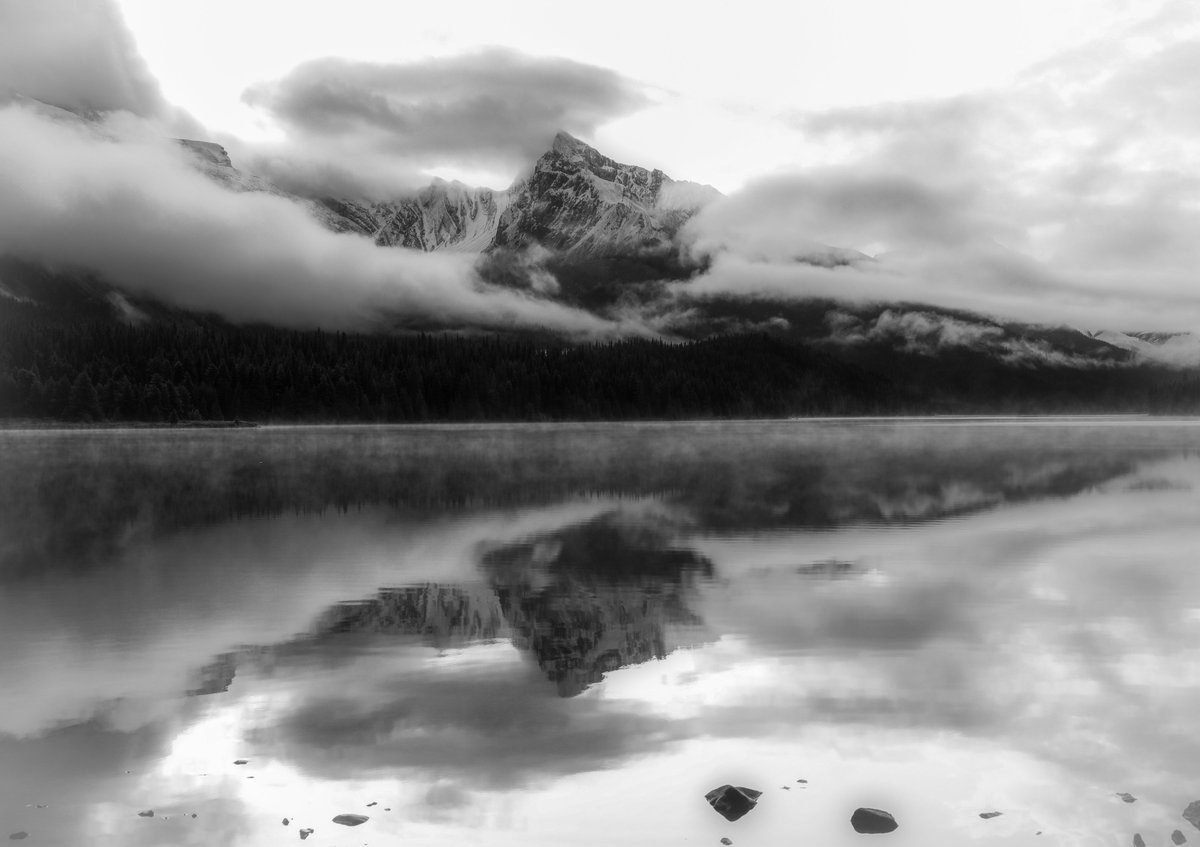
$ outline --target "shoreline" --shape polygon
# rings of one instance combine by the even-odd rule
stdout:
[[[1125,414],[993,414],[963,415],[953,414],[755,418],[624,419],[620,420],[584,419],[537,421],[521,420],[372,422],[368,421],[324,422],[289,421],[284,422],[228,421],[187,421],[174,424],[157,422],[80,422],[29,420],[0,421],[0,431],[63,431],[256,429],[319,428],[441,428],[580,426],[663,426],[709,424],[795,423],[800,424],[899,424],[912,423],[942,425],[1069,424],[1121,424],[1125,423],[1166,424],[1200,423],[1200,417],[1183,415]]]

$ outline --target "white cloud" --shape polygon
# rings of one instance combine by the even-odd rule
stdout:
[[[211,180],[191,166],[182,147],[117,128],[122,136],[103,135],[88,125],[63,125],[16,105],[0,110],[0,251],[34,260],[87,268],[127,291],[147,294],[179,307],[214,311],[236,321],[261,321],[297,327],[386,328],[390,323],[470,325],[495,328],[540,327],[572,334],[607,334],[621,328],[595,317],[524,293],[487,286],[473,270],[473,257],[376,247],[368,238],[329,232],[303,206],[284,197],[262,192],[237,193]]]

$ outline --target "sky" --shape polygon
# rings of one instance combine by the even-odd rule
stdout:
[[[709,4],[609,2],[584,11],[546,2],[462,2],[453,7],[351,0],[336,5],[276,0],[213,0],[200,8],[144,0],[0,0],[0,90],[105,114],[108,137],[144,145],[173,134],[225,144],[236,163],[295,193],[398,196],[438,176],[502,189],[529,167],[559,128],[571,132],[615,158],[714,186],[728,196],[697,215],[684,235],[712,268],[676,298],[715,296],[913,300],[1005,317],[1088,328],[1200,330],[1200,295],[1193,276],[1200,261],[1199,91],[1200,14],[1180,0],[983,0],[969,4],[943,0]],[[376,254],[305,230],[280,198],[188,204],[148,185],[159,180],[179,191],[210,194],[158,161],[173,176],[161,179],[112,168],[93,176],[88,220],[59,221],[67,188],[53,174],[85,172],[100,159],[64,138],[74,132],[41,115],[8,115],[0,160],[11,229],[0,248],[55,259],[67,231],[87,230],[63,259],[122,275],[131,289],[186,306],[205,305],[237,319],[271,319],[286,291],[296,292],[282,322],[305,326],[330,313],[329,267],[344,265],[350,304],[332,322],[364,328],[381,308],[429,314],[452,322],[499,314],[493,323],[596,334],[650,331],[636,314],[599,319],[509,292],[487,291],[459,259]],[[144,262],[113,254],[147,243],[147,221],[179,220],[238,244],[212,286],[193,264],[204,249],[186,234]],[[140,206],[131,229],[97,231],[96,210],[134,195]],[[871,255],[878,261],[832,269],[794,260],[823,254],[830,245]],[[18,172],[31,158],[44,166],[40,183]],[[184,283],[159,278],[164,262],[179,267]],[[249,235],[228,222],[257,220]]]

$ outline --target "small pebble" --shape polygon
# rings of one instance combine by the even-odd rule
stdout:
[[[244,765],[248,763],[248,760],[243,759],[239,759],[234,761],[235,766],[236,765]]]
[[[719,840],[721,844],[727,847],[733,843],[728,837],[724,837]]]
[[[304,828],[299,831],[299,835],[301,840],[307,839],[315,830],[311,828]]]
[[[138,816],[150,818],[154,817],[154,810],[146,810],[138,812]]]
[[[367,804],[367,807],[372,807],[377,805],[377,801],[373,801],[373,802]]]
[[[1181,845],[1187,842],[1186,836],[1179,830],[1177,829],[1172,832],[1171,837],[1172,840],[1175,845]]]
[[[1000,816],[1003,812],[995,811],[980,813],[979,817],[983,819],[988,819]]]
[[[1134,847],[1146,847],[1145,842],[1140,833],[1136,833],[1133,837],[1133,842]]]
[[[1114,795],[1119,797],[1126,803],[1132,803],[1136,802],[1136,798],[1132,795],[1126,792],[1119,792]]]
[[[11,834],[10,833],[9,840],[22,840],[28,837],[28,833],[24,831],[19,831]]]
[[[282,819],[282,825],[284,826],[288,826],[289,824],[289,819],[285,817],[285,818]]]

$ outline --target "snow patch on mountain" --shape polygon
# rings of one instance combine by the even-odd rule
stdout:
[[[486,253],[499,249],[529,249],[536,246],[577,257],[644,254],[669,250],[680,227],[698,210],[721,194],[711,187],[689,182],[676,182],[661,171],[616,162],[573,136],[560,132],[529,174],[502,192],[438,180],[409,199],[370,204],[350,199],[324,199],[320,204],[336,230],[357,232],[372,238],[377,244],[423,250]]]
[[[1200,365],[1200,336],[1190,333],[1124,332],[1112,330],[1103,330],[1095,333],[1089,333],[1092,337],[1133,353],[1142,360],[1183,367]]]

